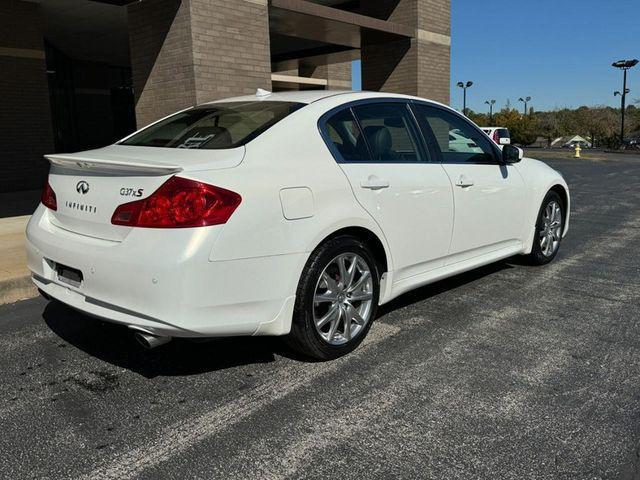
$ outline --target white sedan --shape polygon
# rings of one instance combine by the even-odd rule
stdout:
[[[502,150],[472,122],[446,106],[420,98],[384,93],[308,91],[269,94],[262,91],[255,95],[208,103],[168,116],[113,145],[80,153],[47,155],[52,167],[41,203],[27,226],[28,263],[35,283],[45,297],[55,299],[88,314],[128,326],[142,344],[152,348],[176,337],[206,337],[248,335],[279,335],[304,354],[321,359],[335,358],[352,350],[362,341],[372,324],[378,306],[422,285],[515,255],[526,255],[534,265],[552,261],[568,228],[570,199],[567,185],[560,174],[543,163],[523,157],[522,150],[506,144]]]

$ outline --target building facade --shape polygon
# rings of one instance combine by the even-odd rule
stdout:
[[[255,92],[257,88],[275,91],[298,89],[351,89],[351,61],[361,59],[363,89],[413,94],[449,103],[450,0],[0,0],[0,143],[2,170],[0,192],[40,189],[48,172],[44,153],[81,150],[106,145],[140,127],[181,108],[221,98]]]

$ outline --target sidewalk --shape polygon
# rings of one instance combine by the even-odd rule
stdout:
[[[29,219],[29,215],[16,217],[0,218],[0,304],[11,303],[19,300],[33,297],[37,295],[37,290],[31,281],[27,265],[26,253],[24,245],[26,225]]]

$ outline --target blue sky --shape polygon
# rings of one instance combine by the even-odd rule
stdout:
[[[613,91],[622,89],[622,73],[610,66],[613,61],[625,58],[640,58],[640,0],[452,0],[451,106],[462,109],[462,91],[454,85],[459,81],[473,80],[474,84],[468,91],[468,107],[476,111],[485,111],[484,100],[495,99],[497,108],[502,108],[509,98],[512,105],[521,108],[518,98],[524,96],[534,97],[530,105],[539,110],[586,105],[619,105],[619,97],[614,98]],[[629,72],[630,101],[640,97],[640,65]],[[359,66],[355,64],[354,87],[359,85]]]

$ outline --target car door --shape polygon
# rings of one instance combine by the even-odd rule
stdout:
[[[360,103],[332,114],[325,122],[323,134],[350,183],[357,200],[379,225],[385,236],[390,249],[394,268],[394,282],[443,265],[450,243],[453,226],[453,201],[450,182],[440,162],[431,162],[412,112],[405,102],[379,102],[373,103]]]
[[[525,215],[525,184],[515,165],[501,165],[499,147],[495,146],[475,125],[460,115],[442,107],[416,103],[412,107],[433,152],[438,155],[453,187],[455,208],[454,228],[448,263],[454,263],[502,249],[521,247]]]

